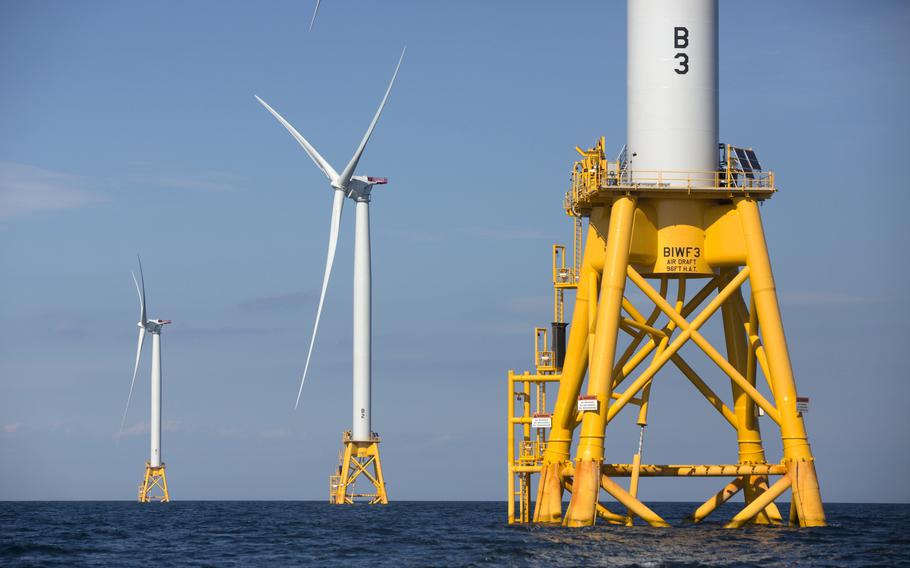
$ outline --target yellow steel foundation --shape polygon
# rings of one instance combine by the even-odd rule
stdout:
[[[365,501],[371,504],[388,504],[388,499],[380,459],[379,449],[380,437],[374,433],[371,440],[367,442],[351,440],[351,431],[346,431],[343,436],[344,447],[336,473],[330,477],[329,490],[329,502],[338,505],[353,504],[357,501]],[[357,481],[365,479],[372,487],[371,492],[361,493],[354,492]]]
[[[160,467],[154,467],[150,465],[150,462],[146,462],[146,468],[143,482],[139,484],[138,495],[138,500],[140,503],[159,502],[169,502],[169,494],[165,470],[165,464],[162,463]]]
[[[566,194],[566,211],[576,220],[576,251],[581,251],[579,219],[589,219],[584,254],[572,267],[558,267],[571,277],[569,285],[554,276],[554,313],[560,322],[564,288],[577,290],[564,361],[543,367],[536,360],[537,374],[508,372],[509,522],[561,523],[567,526],[592,526],[598,518],[617,524],[632,524],[634,516],[653,526],[666,526],[666,522],[638,498],[640,479],[655,477],[729,477],[731,481],[692,513],[689,520],[698,523],[740,492],[745,506],[726,525],[734,528],[747,523],[782,524],[782,517],[774,501],[790,490],[790,525],[824,526],[825,518],[812,454],[801,414],[796,409],[797,394],[758,205],[775,193],[774,173],[738,170],[729,145],[725,149],[726,162],[717,172],[653,172],[653,180],[637,171],[634,183],[621,164],[605,160],[603,137],[574,165],[572,189]],[[651,390],[660,387],[658,373],[671,362],[731,428],[738,447],[738,463],[713,465],[659,465],[643,463],[644,433],[649,421]],[[628,465],[605,462],[604,439],[612,421],[629,405],[638,406],[639,448]],[[679,350],[692,343],[717,366],[721,378],[729,381],[730,403],[687,363]],[[763,412],[783,444],[781,463],[767,464],[759,418]],[[700,330],[712,316],[722,320],[724,355]],[[640,312],[625,292],[631,283],[654,307]],[[551,413],[546,409],[545,384],[558,381],[558,394]],[[625,515],[610,511],[599,499],[609,495],[625,509]],[[532,476],[537,473],[535,509],[531,515]],[[561,509],[565,490],[571,495],[565,515]],[[577,449],[573,460],[569,452],[577,431]],[[628,490],[614,479],[629,476]]]

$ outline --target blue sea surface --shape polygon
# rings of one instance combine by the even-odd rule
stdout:
[[[336,506],[315,502],[220,502],[202,501],[144,505],[130,502],[0,502],[0,566],[484,566],[762,566],[910,566],[910,505],[854,504],[826,504],[829,527],[810,529],[753,526],[735,530],[722,529],[723,517],[700,525],[662,529],[601,525],[585,529],[506,525],[504,502],[394,502],[387,506]],[[668,520],[679,523],[696,505],[685,503],[655,503],[652,508]]]

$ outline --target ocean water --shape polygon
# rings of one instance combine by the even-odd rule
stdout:
[[[910,566],[910,505],[827,504],[830,527],[814,529],[764,527],[724,530],[721,518],[702,525],[662,529],[601,525],[588,529],[506,525],[504,502],[396,502],[384,507],[335,507],[320,502],[179,502],[145,505],[129,502],[0,502],[0,566],[473,566],[805,566]],[[671,522],[681,520],[696,504],[658,503],[652,507]]]

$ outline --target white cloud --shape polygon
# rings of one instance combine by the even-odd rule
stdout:
[[[145,422],[138,422],[114,434],[114,438],[129,437],[138,435],[147,434],[150,432],[150,424]],[[162,422],[162,430],[166,432],[174,432],[179,431],[178,422],[171,420]]]
[[[126,177],[127,181],[132,184],[146,184],[164,188],[196,191],[217,192],[239,190],[237,179],[233,174],[218,172],[199,172],[201,173],[155,174],[133,174]]]
[[[99,203],[104,200],[99,195],[83,189],[87,181],[80,176],[47,170],[29,165],[6,162],[0,162],[0,219],[15,217],[39,212],[79,208]]]

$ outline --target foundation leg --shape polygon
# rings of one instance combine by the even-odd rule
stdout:
[[[560,523],[562,519],[562,506],[563,490],[560,475],[564,464],[570,459],[570,448],[575,428],[576,404],[588,366],[589,322],[589,312],[597,301],[596,291],[599,272],[603,267],[605,243],[591,222],[588,229],[574,308],[569,331],[569,338],[556,401],[554,409],[552,426],[544,455],[534,514],[534,522],[545,523]],[[596,214],[591,217],[597,219]]]
[[[735,201],[742,223],[747,251],[747,264],[750,269],[750,283],[770,372],[774,395],[780,420],[784,459],[793,475],[793,502],[796,506],[801,526],[825,526],[826,522],[812,455],[802,417],[796,410],[796,390],[769,257],[757,202],[748,198],[741,198]]]
[[[628,263],[632,223],[636,202],[633,197],[623,196],[616,199],[611,207],[609,224],[605,231],[599,227],[601,234],[607,234],[605,255],[597,313],[595,340],[592,348],[593,354],[587,392],[598,399],[598,411],[585,412],[582,422],[577,457],[575,463],[575,488],[564,521],[565,526],[590,526],[595,523],[597,499],[599,492],[600,467],[603,461],[603,441],[608,407],[611,397],[613,367]]]
[[[739,450],[739,463],[748,464],[762,464],[766,463],[754,401],[731,379],[731,383],[737,426],[737,434]],[[728,360],[732,366],[744,376],[755,387],[755,374],[748,374],[749,360],[749,350],[745,329],[746,324],[737,308],[736,302],[742,302],[740,292],[737,291],[721,306]],[[746,478],[743,490],[746,504],[750,503],[767,488],[767,476],[753,476]],[[759,524],[781,524],[781,516],[775,504],[771,503],[768,508],[757,515],[752,522]],[[725,270],[725,276],[732,278],[736,273],[735,269]]]

